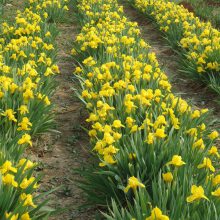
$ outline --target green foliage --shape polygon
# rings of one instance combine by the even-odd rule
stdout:
[[[108,205],[110,210],[110,214],[104,214],[107,219],[154,219],[155,211],[160,219],[185,220],[193,216],[193,219],[218,219],[220,205],[213,195],[216,188],[212,182],[212,174],[219,175],[218,153],[214,154],[210,153],[215,149],[214,144],[219,132],[211,132],[212,122],[209,118],[207,110],[195,110],[184,100],[174,95],[171,91],[171,86],[166,75],[160,67],[155,55],[150,51],[149,46],[140,36],[140,31],[135,23],[128,20],[116,0],[78,1],[78,7],[83,26],[75,41],[73,53],[74,57],[80,64],[75,70],[75,74],[79,81],[82,89],[76,92],[90,113],[87,120],[90,124],[89,134],[92,147],[99,160],[99,164],[95,165],[94,168],[77,172],[85,178],[80,185],[87,195],[90,205],[97,205],[104,208]],[[169,35],[179,35],[174,31],[177,24],[173,24]],[[168,174],[171,178],[164,178]]]

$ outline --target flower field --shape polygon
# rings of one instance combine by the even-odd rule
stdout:
[[[170,55],[158,51],[159,38],[154,37],[148,38],[143,32],[145,22],[144,17],[150,18],[157,27],[157,32],[167,40],[177,56],[181,71],[191,79],[198,79],[207,84],[218,93],[220,83],[218,74],[220,69],[220,37],[219,30],[214,28],[209,21],[202,21],[177,2],[165,0],[131,0],[127,1],[109,0],[25,0],[17,1],[0,0],[0,174],[0,220],[66,220],[77,219],[138,220],[219,220],[220,212],[220,191],[219,112],[216,102],[213,111],[208,109],[214,101],[196,103],[181,95],[182,90],[175,87],[182,82],[171,83],[173,72],[162,62]],[[128,10],[138,11],[143,20],[139,21],[134,13]],[[196,95],[202,100],[206,99],[197,91]],[[149,30],[146,35],[152,34]]]
[[[44,133],[53,127],[53,122],[52,105],[50,99],[55,89],[54,76],[59,73],[59,69],[56,63],[56,47],[54,40],[57,34],[56,25],[47,22],[64,13],[65,9],[65,1],[60,1],[30,0],[23,11],[17,11],[15,21],[12,25],[6,22],[1,23],[0,38],[0,153],[0,220],[8,219],[13,220],[47,219],[52,211],[45,207],[47,200],[42,199],[43,194],[38,193],[40,176],[36,176],[34,170],[38,165],[27,158],[24,154],[25,150],[32,146],[32,138],[37,134]]]
[[[219,14],[220,10],[220,2],[219,0],[213,1],[194,0],[187,0],[187,1],[183,3],[190,11],[194,12],[197,16],[203,20],[209,20],[214,26],[218,28],[220,23],[220,18]],[[180,3],[181,5],[181,0]]]
[[[163,0],[158,1],[132,0],[130,2],[143,13],[153,19],[168,41],[170,46],[176,50],[178,50],[182,58],[180,62],[181,64],[181,69],[184,74],[188,75],[192,78],[199,79],[210,86],[215,91],[219,93],[220,50],[219,46],[220,38],[220,33],[217,29],[213,28],[210,22],[201,22],[200,19],[186,9],[182,5],[178,5],[174,2]]]
[[[88,199],[93,203],[104,206],[108,205],[110,210],[108,214],[104,214],[107,219],[216,219],[220,216],[219,187],[219,154],[215,142],[219,134],[211,129],[207,119],[209,114],[207,109],[194,109],[184,100],[173,94],[166,74],[161,70],[155,54],[149,50],[150,45],[141,38],[137,23],[129,21],[123,12],[123,7],[119,6],[117,0],[83,0],[78,3],[79,20],[82,25],[81,33],[76,37],[75,46],[72,52],[75,57],[81,64],[75,69],[75,73],[81,83],[82,91],[79,95],[90,113],[86,121],[90,124],[91,128],[88,132],[93,149],[99,159],[96,167],[84,174],[87,181],[82,186],[88,195]],[[219,69],[219,35],[218,31],[195,20],[201,26],[200,35],[209,42],[201,44],[194,33],[192,33],[197,43],[190,41],[191,33],[185,38],[181,39],[183,30],[181,20],[187,18],[194,20],[193,15],[189,16],[182,7],[179,13],[172,12],[172,15],[179,16],[179,21],[175,23],[170,18],[170,25],[165,29],[173,31],[177,30],[177,23],[180,33],[174,42],[180,41],[191,53],[193,48],[199,60],[207,58],[202,63],[190,58],[194,73],[201,69],[205,72],[208,68],[217,73]],[[177,8],[165,7],[165,1],[149,1],[137,1],[137,5],[145,11],[148,7],[163,25],[162,15],[166,21],[170,13]],[[190,28],[189,20],[183,24]],[[203,52],[208,47],[210,51]],[[161,25],[161,29],[166,28]],[[204,37],[212,36],[208,39]]]

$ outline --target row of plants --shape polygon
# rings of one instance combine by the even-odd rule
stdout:
[[[215,27],[219,29],[220,25],[220,2],[219,0],[215,1],[209,0],[211,1],[201,0],[186,0],[185,3],[187,2],[187,4],[186,5],[190,7],[195,14],[203,20],[206,21],[211,21],[211,22]],[[183,1],[179,1],[180,3]]]
[[[59,69],[56,63],[56,46],[54,42],[58,32],[55,23],[49,23],[52,19],[57,17],[64,12],[67,7],[64,0],[30,0],[26,2],[26,8],[22,11],[18,10],[13,25],[6,22],[1,23],[0,30],[0,219],[21,220],[38,220],[47,219],[53,210],[46,208],[47,199],[42,197],[47,195],[49,192],[42,194],[39,191],[39,182],[41,177],[35,173],[35,169],[38,165],[24,156],[26,149],[32,146],[33,139],[34,135],[43,133],[53,128],[53,121],[52,106],[50,99],[56,86],[54,82],[54,77],[59,73]]]
[[[210,22],[203,22],[191,12],[190,12],[183,6],[167,0],[161,0],[157,1],[153,0],[128,0],[132,5],[145,15],[153,19],[158,27],[165,36],[168,41],[170,46],[178,53],[180,54],[180,63],[181,71],[193,79],[198,79],[210,86],[210,88],[220,94],[220,79],[219,75],[220,67],[220,33],[217,29],[213,28]]]
[[[90,126],[88,133],[90,137],[93,153],[97,154],[98,161],[96,165],[80,172],[85,178],[80,185],[88,195],[88,205],[98,205],[104,213],[108,206],[110,211],[103,214],[107,220],[160,220],[213,219],[218,220],[220,213],[220,193],[219,154],[215,143],[219,135],[217,131],[211,129],[212,121],[207,119],[210,115],[207,109],[194,109],[184,100],[174,95],[171,90],[171,86],[166,75],[160,67],[154,52],[149,51],[150,46],[140,37],[140,31],[136,22],[130,22],[126,17],[123,11],[123,7],[118,4],[117,0],[83,0],[77,2],[79,24],[82,26],[81,32],[77,35],[72,53],[79,64],[74,72],[81,85],[82,91],[78,91],[79,97],[85,105],[90,115],[86,120]]]

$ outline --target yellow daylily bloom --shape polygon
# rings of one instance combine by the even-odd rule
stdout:
[[[32,129],[28,127],[30,126],[31,128],[32,124],[27,117],[24,117],[20,123],[18,123],[18,127],[19,126],[17,130],[19,131],[23,130],[28,131],[26,130],[30,130]]]
[[[199,169],[203,168],[207,168],[211,170],[213,172],[215,172],[215,169],[213,165],[212,166],[212,161],[208,158],[205,157],[202,164],[200,164],[196,167]]]
[[[9,117],[7,118],[11,121],[17,122],[17,120],[14,115],[15,115],[16,111],[15,113],[12,109],[8,109],[0,115],[7,117]]]
[[[32,146],[31,136],[29,134],[26,134],[22,135],[22,136],[18,141],[19,146],[20,145],[25,144],[30,144],[28,145]]]
[[[213,196],[220,197],[220,186],[218,189],[213,192],[212,193]]]
[[[174,155],[172,158],[172,160],[165,165],[172,165],[178,167],[182,166],[182,165],[186,164],[183,160],[182,162],[182,157],[178,155]]]
[[[212,140],[216,139],[219,135],[220,134],[216,131],[213,131],[212,133],[207,136]]]
[[[214,155],[218,157],[219,159],[220,156],[218,152],[218,148],[216,146],[212,146],[210,150],[208,151],[209,155]]]
[[[190,203],[196,200],[204,199],[209,200],[206,196],[205,196],[203,187],[201,186],[192,185],[191,190],[192,195],[188,196],[186,200],[186,201]]]
[[[118,128],[125,127],[124,124],[123,126],[120,120],[114,120],[113,124],[111,125],[115,128]]]
[[[173,176],[171,172],[166,172],[168,173],[163,173],[162,176],[164,181],[167,182],[172,182],[173,178]]]
[[[17,173],[17,169],[16,168],[12,166],[12,162],[7,160],[0,168],[0,173],[3,174],[4,174],[10,171],[14,173]]]
[[[133,190],[136,190],[138,186],[139,187],[145,188],[144,184],[143,184],[135,177],[133,176],[128,179],[128,184],[126,188],[125,187],[124,192],[127,193],[131,187]]]
[[[31,219],[28,212],[24,213],[21,217],[21,220],[31,220]]]
[[[216,176],[212,178],[212,182],[213,186],[215,186],[219,184],[220,184],[220,174],[216,175]]]
[[[144,220],[169,220],[169,217],[165,215],[163,215],[161,210],[157,207],[155,207],[151,212],[151,216],[148,217]]]
[[[13,186],[14,187],[18,187],[18,183],[14,180],[15,176],[11,174],[6,174],[6,175],[2,177],[2,180],[4,184]]]

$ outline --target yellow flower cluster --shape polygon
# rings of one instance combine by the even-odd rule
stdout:
[[[131,1],[135,3],[134,5],[141,11],[149,16],[153,17],[158,25],[161,31],[163,31],[171,44],[174,43],[176,47],[178,45],[182,48],[181,52],[185,55],[184,56],[185,67],[189,73],[202,74],[207,78],[206,74],[210,74],[213,73],[215,77],[219,77],[218,75],[220,68],[220,32],[216,29],[213,28],[210,22],[201,22],[198,17],[195,17],[193,13],[190,12],[181,5],[177,5],[176,3],[164,0],[137,0]]]
[[[0,31],[0,187],[0,219],[20,220],[41,219],[50,213],[44,211],[39,214],[38,209],[41,207],[36,204],[36,189],[39,187],[37,183],[39,179],[34,177],[34,170],[36,164],[27,159],[21,157],[27,146],[32,146],[32,135],[43,132],[50,128],[52,119],[50,97],[54,89],[54,76],[59,73],[59,69],[55,62],[54,58],[56,54],[54,44],[54,39],[56,35],[56,28],[51,24],[47,23],[49,11],[53,10],[58,13],[64,11],[66,7],[64,0],[55,1],[51,0],[29,0],[24,11],[17,11],[14,24],[2,23]]]
[[[136,198],[135,206],[131,209],[135,219],[141,216],[145,219],[169,219],[157,206],[161,208],[172,219],[185,219],[189,216],[195,215],[207,219],[214,219],[213,208],[219,210],[219,203],[214,199],[220,192],[215,188],[220,185],[219,176],[216,171],[219,164],[214,162],[219,158],[218,149],[213,145],[218,136],[217,130],[212,132],[206,121],[208,109],[195,110],[190,107],[185,100],[175,96],[171,91],[171,86],[166,75],[161,69],[154,53],[147,50],[150,46],[141,39],[137,23],[129,21],[124,15],[122,7],[118,5],[117,0],[82,0],[78,6],[79,13],[83,16],[81,21],[83,25],[81,32],[76,38],[75,46],[72,51],[73,55],[86,58],[81,61],[82,65],[77,67],[74,72],[81,82],[82,90],[80,97],[91,114],[86,121],[90,123],[91,127],[89,134],[93,148],[101,160],[99,164],[100,170],[107,170],[116,175],[119,182],[114,185],[114,181],[109,181],[109,188],[118,190],[118,184],[124,191],[128,201],[132,195]],[[190,202],[208,197],[214,204],[205,206],[208,210],[205,217],[202,209],[191,206]],[[151,213],[149,210],[138,215],[137,204],[141,207],[147,207],[150,202],[154,208]],[[148,192],[146,197],[137,199],[137,195],[143,196],[144,189]],[[131,208],[132,201],[127,205]],[[198,206],[203,204],[197,202]],[[96,184],[95,180],[91,185]],[[144,200],[146,204],[142,205]]]

